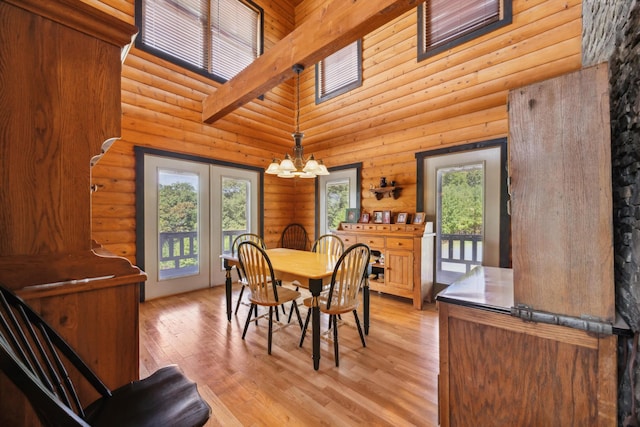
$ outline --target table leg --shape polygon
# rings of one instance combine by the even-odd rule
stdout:
[[[314,367],[315,371],[319,369],[320,357],[320,312],[318,302],[318,298],[322,290],[322,280],[314,279],[309,279],[309,289],[312,295],[311,311],[312,319],[312,351]]]
[[[232,296],[232,284],[231,273],[232,267],[225,258],[224,263],[224,267],[226,271],[225,285],[226,301],[226,305],[227,317],[229,322],[231,321],[232,309],[231,294]]]

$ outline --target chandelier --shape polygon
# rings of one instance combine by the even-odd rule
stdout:
[[[314,178],[319,175],[330,175],[322,160],[317,161],[312,154],[306,161],[303,154],[302,139],[304,134],[299,131],[300,99],[300,73],[304,70],[304,66],[300,64],[293,65],[293,70],[297,75],[296,129],[292,136],[295,143],[293,150],[294,155],[293,158],[287,153],[283,160],[278,163],[278,159],[274,158],[266,170],[265,174],[273,174],[283,178],[291,178],[295,177],[308,178]]]

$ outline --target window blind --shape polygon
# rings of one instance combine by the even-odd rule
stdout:
[[[456,38],[474,31],[489,24],[500,20],[501,12],[501,0],[428,0],[422,8],[424,15],[422,20],[425,24],[424,51],[447,43]]]
[[[318,81],[319,99],[331,94],[355,83],[359,83],[361,78],[360,63],[359,40],[349,45],[330,55],[320,62],[317,68],[318,72]]]
[[[237,74],[259,56],[259,29],[260,21],[259,11],[244,3],[234,0],[216,0],[212,2],[211,17],[211,69],[213,73],[229,79]]]
[[[141,13],[141,39],[143,44],[224,80],[230,79],[243,69],[261,54],[262,18],[262,10],[249,2],[237,0],[137,0],[142,2]]]

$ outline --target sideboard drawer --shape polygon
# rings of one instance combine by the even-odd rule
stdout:
[[[386,247],[389,249],[402,249],[413,250],[413,239],[409,238],[395,238],[387,237],[386,242]]]
[[[349,234],[342,234],[339,236],[343,242],[344,246],[344,249],[346,249],[350,246],[357,243],[357,239],[355,235]]]
[[[367,245],[372,249],[384,249],[385,243],[385,237],[381,237],[368,235],[362,236],[357,236],[357,243],[363,243]]]

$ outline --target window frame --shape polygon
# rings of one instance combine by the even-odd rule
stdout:
[[[315,64],[315,101],[316,105],[334,98],[350,91],[362,85],[363,78],[362,77],[362,38],[355,41],[356,47],[357,76],[356,80],[346,84],[323,95],[321,95],[321,81],[320,77],[321,73],[321,69],[324,59]]]
[[[417,34],[418,38],[417,49],[417,58],[418,62],[433,56],[486,34],[512,23],[512,0],[496,0],[501,3],[502,18],[497,21],[488,24],[469,32],[465,32],[456,36],[447,42],[432,48],[424,47],[426,36],[426,26],[424,20],[424,13],[425,1],[417,6]]]
[[[361,194],[362,180],[361,176],[362,168],[362,162],[350,164],[328,168],[329,172],[343,172],[355,181],[355,185],[349,187],[349,197],[350,199],[349,208],[361,209]],[[315,186],[316,201],[315,206],[315,233],[317,237],[330,231],[325,230],[321,223],[325,221],[321,217],[321,205],[325,204],[326,200],[326,194],[324,190],[324,185],[326,181],[331,179],[332,175],[320,176],[316,179]],[[351,202],[353,200],[353,206]]]
[[[143,4],[146,0],[135,0],[135,24],[139,31],[135,39],[135,44],[136,48],[200,75],[206,77],[223,84],[230,80],[209,71],[211,65],[207,64],[202,64],[204,68],[177,57],[169,53],[155,47],[145,44],[143,40],[144,29],[142,16]],[[258,33],[259,39],[257,49],[257,57],[261,56],[264,52],[264,9],[251,0],[235,0],[259,11],[259,26]],[[212,42],[210,37],[207,44],[203,47],[210,49]],[[211,8],[211,2],[215,0],[206,0],[209,4],[209,8]],[[211,28],[210,22],[207,28]]]

